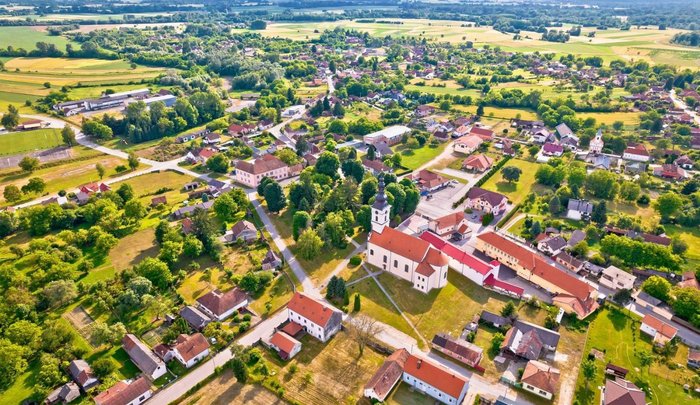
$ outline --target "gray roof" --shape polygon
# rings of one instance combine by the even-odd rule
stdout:
[[[573,131],[564,123],[563,123],[556,126],[556,129],[561,138],[568,136],[570,136],[574,135]]]
[[[51,403],[55,403],[60,402],[67,403],[71,402],[80,396],[80,390],[77,384],[73,382],[68,382],[49,393],[47,397],[47,401]]]
[[[540,326],[520,320],[516,320],[513,325],[513,328],[517,329],[524,333],[534,330],[537,334],[538,338],[542,341],[543,344],[556,348],[558,344],[560,338],[560,334]]]
[[[207,210],[213,206],[214,201],[209,201],[189,206],[186,206],[179,209],[174,212],[175,217],[181,217],[194,211],[198,208],[202,209]]]
[[[559,235],[552,237],[541,242],[543,243],[549,247],[552,251],[560,250],[567,246],[567,243],[565,239]]]
[[[480,318],[481,321],[493,324],[504,325],[512,323],[507,319],[499,315],[490,312],[485,310],[484,309],[481,313]]]
[[[583,200],[570,199],[568,204],[567,209],[577,211],[583,213],[591,214],[593,210],[593,203]]]
[[[579,230],[574,230],[571,235],[568,241],[569,246],[573,246],[582,241],[585,240],[585,234],[583,231]]]
[[[189,325],[196,329],[201,329],[207,325],[211,320],[207,315],[195,307],[189,305],[182,308],[179,313],[181,317],[187,321]]]
[[[160,367],[165,365],[162,360],[157,357],[150,348],[143,343],[134,334],[126,334],[122,340],[122,346],[129,356],[130,358],[140,370],[150,376]]]

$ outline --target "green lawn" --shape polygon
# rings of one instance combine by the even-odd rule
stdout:
[[[401,165],[409,169],[416,169],[426,163],[431,161],[441,153],[447,145],[447,143],[441,143],[436,147],[432,147],[426,144],[426,145],[419,149],[411,150],[402,145],[396,146],[393,151],[401,153],[402,160],[401,161]]]
[[[411,389],[409,385],[400,382],[390,395],[386,398],[386,403],[392,405],[396,404],[405,405],[432,405],[437,402],[431,397],[427,395]]]
[[[648,337],[639,332],[639,317],[634,316],[630,318],[627,313],[614,308],[602,310],[593,315],[589,330],[584,352],[584,356],[593,348],[605,352],[605,360],[629,370],[627,379],[642,387],[646,381],[652,396],[647,395],[647,401],[653,405],[693,403],[697,403],[698,397],[684,392],[683,384],[690,382],[696,374],[685,367],[688,350],[686,346],[680,345],[678,350],[668,362],[682,364],[677,370],[672,370],[666,365],[656,361],[651,365],[649,370],[641,366],[638,353],[644,351],[651,352],[652,346]],[[593,387],[604,384],[604,368],[606,363],[596,360],[597,372],[596,377],[589,383],[590,387],[587,392],[585,388],[585,380],[580,372],[575,396],[581,404],[599,404],[600,391]]]
[[[685,269],[688,271],[696,271],[700,266],[700,229],[696,228],[695,229],[673,225],[664,225],[667,235],[672,236],[677,236],[688,244],[688,249],[685,254],[686,260]]]
[[[0,27],[0,43],[3,47],[12,46],[16,48],[23,48],[29,51],[35,49],[37,42],[43,42],[56,45],[58,49],[65,50],[65,47],[70,41],[64,37],[60,36],[50,36],[48,33],[40,31],[31,27]]]
[[[511,183],[503,180],[501,173],[497,173],[482,185],[482,188],[501,193],[507,196],[511,203],[516,204],[521,203],[531,191],[533,184],[535,184],[535,174],[538,167],[538,163],[517,159],[511,159],[502,167],[513,166],[520,168],[522,172],[518,182]]]
[[[56,129],[45,128],[31,131],[15,132],[4,134],[0,134],[0,155],[10,155],[48,149],[61,145],[62,141],[60,131]]]

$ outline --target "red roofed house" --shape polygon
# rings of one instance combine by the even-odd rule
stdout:
[[[553,303],[570,313],[575,313],[580,319],[584,319],[598,308],[596,289],[575,277],[548,264],[543,257],[494,232],[481,233],[477,238],[476,249],[484,253],[516,271],[518,276],[554,294]]]
[[[172,348],[173,353],[175,358],[187,368],[190,368],[209,355],[210,351],[209,348],[210,346],[205,336],[199,332],[192,335],[179,334],[175,344]]]
[[[251,162],[240,160],[236,163],[235,178],[237,182],[253,188],[257,187],[262,178],[267,177],[277,180],[282,180],[290,177],[290,167],[274,155],[267,154]]]
[[[237,287],[224,293],[218,290],[214,290],[197,299],[200,308],[211,317],[215,320],[222,321],[230,316],[236,311],[248,305],[249,301],[248,295],[242,290]]]
[[[398,381],[402,378],[404,365],[409,355],[408,351],[402,349],[396,351],[389,356],[382,365],[364,387],[364,396],[368,398],[383,402],[389,394]]]
[[[473,187],[467,192],[466,206],[469,208],[476,209],[486,213],[493,213],[496,217],[505,211],[507,204],[507,198],[503,195],[499,193],[477,187]]]
[[[543,145],[542,152],[542,154],[546,156],[553,156],[557,157],[562,156],[564,150],[563,146],[549,142],[548,142]]]
[[[482,287],[489,276],[498,277],[499,265],[497,261],[490,264],[484,262],[454,245],[453,245],[431,232],[424,232],[420,235],[420,239],[429,243],[443,254],[448,257],[448,266]]]
[[[389,226],[389,219],[391,206],[387,201],[384,191],[384,185],[383,178],[380,178],[378,194],[371,208],[372,216],[372,230],[369,235],[367,245],[367,259],[368,263],[412,283],[414,289],[427,293],[435,288],[442,288],[447,284],[448,261],[447,256],[431,246],[429,242],[394,229]]]
[[[461,239],[466,236],[471,236],[471,229],[469,228],[468,221],[463,211],[458,211],[439,218],[430,220],[428,224],[428,229],[441,237]]]
[[[434,337],[431,343],[432,348],[471,367],[478,367],[483,355],[483,349],[463,339],[457,339],[447,334],[441,333],[437,333]]]
[[[462,168],[469,171],[484,172],[488,170],[492,167],[493,163],[493,159],[483,154],[479,154],[470,156],[463,161]]]
[[[97,405],[138,405],[146,401],[152,396],[151,383],[143,376],[134,380],[128,381],[120,381],[108,389],[95,396],[94,400]]]
[[[478,149],[483,142],[482,138],[476,135],[466,135],[468,136],[463,136],[457,139],[454,144],[454,151],[465,154],[470,154]]]
[[[288,320],[302,325],[306,332],[324,343],[341,329],[342,316],[341,312],[328,305],[307,296],[301,293],[297,292],[290,301],[287,306],[288,314]]]
[[[492,130],[474,126],[476,127],[472,127],[469,133],[473,135],[479,136],[483,141],[491,141],[493,138],[494,134]]]
[[[624,151],[622,157],[625,160],[644,162],[648,162],[650,159],[649,153],[646,148],[643,144],[637,144],[635,145],[629,145]]]
[[[681,180],[685,179],[689,177],[686,171],[682,168],[674,164],[662,164],[661,166],[655,167],[653,171],[654,175],[660,177],[673,180]]]
[[[208,147],[197,149],[192,151],[188,152],[185,158],[188,162],[195,163],[202,163],[200,164],[206,163],[207,160],[216,154],[216,150]]]
[[[677,333],[677,329],[652,315],[646,314],[642,320],[640,330],[646,334],[652,337],[656,345],[663,346],[668,341],[674,338]]]
[[[111,190],[110,186],[104,183],[91,183],[83,185],[79,189],[79,191],[89,195],[94,193],[98,193],[109,191]]]
[[[421,191],[429,191],[431,192],[447,186],[451,180],[445,178],[438,174],[425,169],[420,171],[412,176],[412,180],[417,183],[418,186]]]
[[[286,333],[282,331],[278,331],[273,334],[268,343],[273,349],[275,349],[283,360],[289,360],[293,358],[301,349],[302,345],[299,341],[295,339]]]
[[[530,360],[527,364],[521,378],[522,388],[546,399],[551,400],[558,389],[560,374],[559,370],[537,360]]]

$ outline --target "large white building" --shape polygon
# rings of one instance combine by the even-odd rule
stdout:
[[[391,206],[387,201],[384,191],[384,180],[380,177],[378,194],[371,208],[372,218],[372,229],[368,238],[367,255],[367,263],[377,267],[411,283],[415,289],[427,293],[435,288],[442,288],[447,284],[448,262],[448,257],[425,241],[394,229],[389,226]]]
[[[326,342],[331,337],[341,329],[342,314],[330,306],[307,296],[301,293],[297,292],[290,301],[287,306],[288,314],[288,320],[301,325],[306,332],[322,342]]]
[[[601,153],[604,146],[604,142],[602,138],[602,131],[603,130],[599,129],[595,137],[591,140],[589,144],[589,148],[590,152],[598,154]]]

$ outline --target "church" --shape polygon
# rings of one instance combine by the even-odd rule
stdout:
[[[380,177],[378,193],[371,208],[372,219],[371,230],[368,239],[366,260],[368,263],[407,281],[411,282],[414,288],[426,294],[435,288],[443,288],[447,283],[447,278],[449,259],[444,253],[434,247],[427,241],[389,227],[391,206],[388,202],[385,194],[383,177]]]

